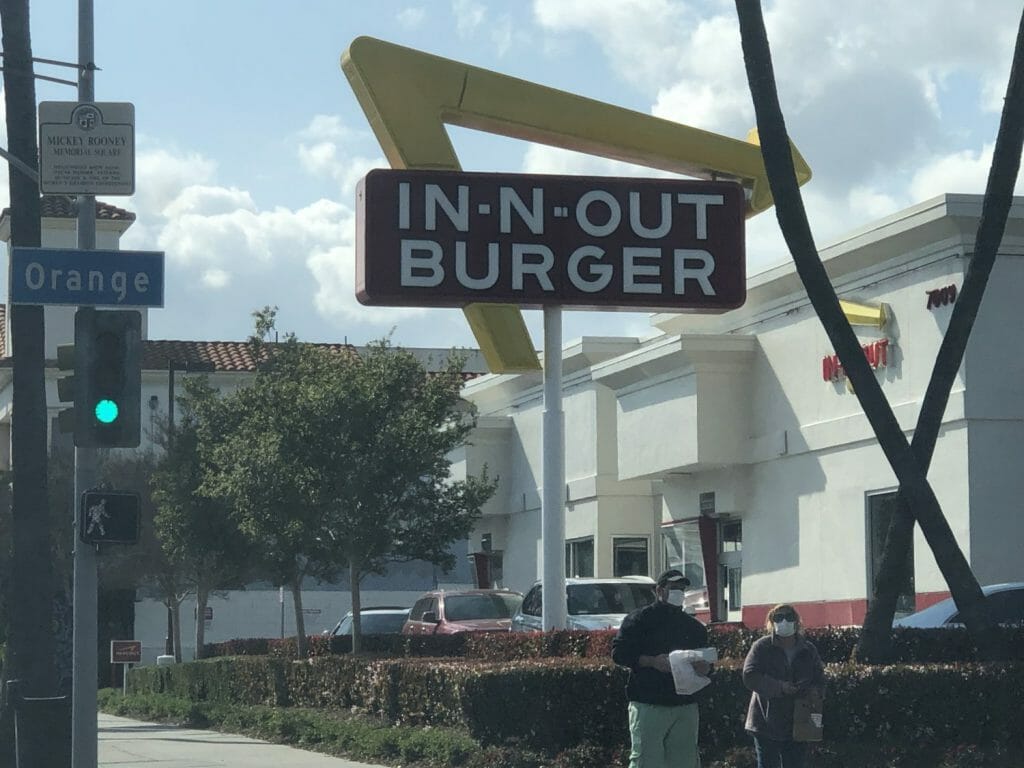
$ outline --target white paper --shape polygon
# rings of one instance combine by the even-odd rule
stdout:
[[[698,674],[693,667],[693,663],[697,661],[707,661],[711,663],[703,652],[709,650],[715,653],[714,659],[718,659],[714,648],[691,650],[673,651],[669,653],[669,662],[676,692],[682,695],[691,695],[699,691],[710,683],[710,678]]]

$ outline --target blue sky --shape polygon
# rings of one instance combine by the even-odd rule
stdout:
[[[121,247],[167,252],[166,307],[149,314],[152,339],[243,339],[251,329],[250,311],[267,304],[279,305],[279,327],[307,340],[364,343],[388,334],[400,345],[438,347],[475,345],[461,311],[360,307],[353,295],[354,184],[368,169],[387,165],[339,66],[340,56],[354,38],[364,34],[741,139],[754,122],[741,56],[733,3],[722,0],[444,0],[351,2],[346,0],[215,0],[156,3],[133,0],[95,0],[97,101],[132,101],[136,108],[137,177],[134,197],[106,199],[138,214]],[[881,217],[944,192],[983,192],[1021,8],[1008,0],[824,3],[819,0],[775,0],[764,5],[787,126],[815,174],[803,191],[816,238],[821,247]],[[450,132],[466,170],[641,175],[644,170],[585,156],[456,129]],[[39,58],[77,59],[77,0],[31,0],[33,51]],[[651,330],[645,313],[565,313],[565,341],[585,335],[648,335]],[[787,258],[772,211],[747,222],[748,273],[756,273]],[[75,100],[74,88],[38,83],[38,100]],[[541,313],[525,312],[536,346],[542,345]],[[39,65],[37,72],[67,77],[67,71]]]

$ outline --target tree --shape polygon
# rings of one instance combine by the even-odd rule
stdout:
[[[253,384],[223,398],[218,431],[200,426],[200,444],[208,465],[202,492],[227,501],[241,530],[262,548],[262,559],[271,575],[292,590],[300,657],[306,652],[300,587],[307,576],[333,581],[345,567],[350,574],[355,622],[352,648],[359,651],[359,581],[366,573],[383,571],[390,560],[421,558],[446,566],[452,565],[451,543],[467,535],[494,486],[486,477],[451,482],[447,454],[463,443],[473,424],[472,412],[459,399],[461,361],[453,358],[444,372],[429,376],[413,356],[382,342],[371,347],[363,360],[349,352],[299,343],[292,334],[280,343],[266,343],[274,327],[274,309],[256,313],[256,332],[250,341],[253,357],[260,362]]]
[[[111,451],[102,455],[99,465],[99,475],[102,483],[111,488],[135,491],[140,495],[140,537],[136,545],[105,545],[98,556],[100,582],[107,588],[136,588],[140,583],[152,585],[171,615],[171,636],[174,656],[178,662],[182,661],[181,644],[180,607],[192,591],[185,566],[168,557],[164,550],[156,524],[157,506],[151,491],[150,480],[158,468],[158,455],[149,449],[129,452]]]
[[[183,409],[180,425],[165,424],[157,439],[164,451],[151,478],[150,485],[156,506],[155,527],[164,556],[175,565],[196,596],[195,659],[203,658],[205,642],[205,613],[209,598],[214,591],[243,585],[251,572],[250,559],[253,549],[230,516],[228,507],[222,500],[201,495],[199,491],[204,476],[199,450],[199,428],[196,401],[201,400],[208,419],[217,415],[217,393],[204,378],[186,379],[186,396],[178,400]]]
[[[776,89],[770,51],[758,0],[736,0],[747,76],[755,108],[762,153],[781,229],[807,293],[854,387],[854,391],[900,484],[900,500],[918,521],[967,626],[985,654],[998,652],[993,626],[982,592],[945,518],[926,476],[942,414],[973,323],[1004,227],[1021,152],[1021,97],[1016,54],[998,143],[983,207],[975,256],[957,303],[968,306],[952,319],[936,361],[912,447],[908,443],[843,314],[815,246],[794,174],[790,145]],[[873,626],[888,633],[895,605],[894,597],[889,604],[874,600]],[[902,546],[904,561],[910,538],[907,528],[887,546],[892,570],[902,561],[895,546]]]
[[[453,483],[450,474],[450,453],[463,445],[476,422],[472,411],[460,398],[464,360],[453,354],[442,372],[429,375],[413,356],[382,341],[370,345],[360,359],[344,361],[322,392],[326,398],[324,429],[330,452],[321,454],[317,471],[325,481],[318,495],[323,518],[349,568],[353,610],[353,652],[359,652],[359,581],[364,574],[384,572],[389,561],[423,559],[450,569],[455,559],[450,550],[452,542],[466,537],[497,486],[486,475]]]

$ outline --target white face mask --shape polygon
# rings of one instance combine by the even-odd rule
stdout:
[[[667,602],[672,605],[678,607],[683,607],[684,601],[684,594],[683,590],[673,589],[668,591]]]
[[[794,635],[796,630],[795,622],[790,620],[780,620],[773,623],[775,634],[781,637],[789,637]]]

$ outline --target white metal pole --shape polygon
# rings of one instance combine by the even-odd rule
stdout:
[[[73,551],[73,661],[72,684],[72,768],[98,768],[97,727],[98,650],[97,645],[98,578],[95,546],[82,542],[78,528],[78,510],[82,493],[95,484],[96,456],[94,447],[75,449],[75,482],[73,506],[75,517]],[[79,103],[94,101],[94,25],[93,0],[78,0]],[[95,195],[78,195],[77,244],[79,249],[95,250]],[[75,371],[76,376],[85,376],[85,371]]]
[[[542,448],[542,479],[543,491],[541,513],[542,545],[542,625],[544,630],[565,629],[567,620],[564,567],[565,518],[564,421],[562,406],[562,311],[560,306],[550,306],[543,309],[544,325],[543,374],[544,380],[544,400]]]

